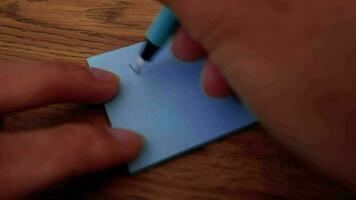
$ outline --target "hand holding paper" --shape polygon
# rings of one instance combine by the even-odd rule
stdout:
[[[139,76],[127,65],[136,58],[138,52],[142,47],[142,42],[128,47],[90,58],[88,61],[90,66],[101,67],[118,75],[121,81],[120,95],[105,105],[112,126],[129,129],[142,134],[146,138],[146,143],[140,156],[129,164],[129,171],[135,172],[156,164],[171,157],[182,153],[219,138],[233,131],[247,126],[255,122],[255,118],[234,98],[214,99],[205,95],[200,86],[200,75],[203,62],[186,63],[179,61],[173,57],[169,45],[156,58],[152,64]]]

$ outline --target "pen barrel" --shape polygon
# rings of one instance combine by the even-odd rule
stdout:
[[[146,39],[156,46],[159,47],[163,46],[164,44],[167,40],[174,32],[178,26],[178,22],[175,15],[169,8],[165,7],[163,7],[160,11],[159,15],[156,18],[150,27],[146,34]]]

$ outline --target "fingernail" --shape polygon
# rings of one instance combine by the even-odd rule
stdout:
[[[132,147],[132,148],[140,150],[144,142],[144,138],[138,134],[132,132],[127,130],[119,129],[113,129],[109,128],[108,131],[114,138],[116,141],[120,143],[120,145],[127,147]]]
[[[118,79],[116,75],[110,72],[97,68],[91,68],[89,69],[92,74],[97,80],[105,82],[110,82],[117,81]]]

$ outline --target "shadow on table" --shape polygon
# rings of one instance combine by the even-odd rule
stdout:
[[[116,180],[121,177],[126,177],[130,175],[128,171],[127,166],[119,166],[105,171],[86,176],[78,177],[74,179],[67,180],[54,186],[48,188],[40,192],[33,195],[28,199],[33,200],[69,200],[74,199],[78,200],[83,199],[95,199],[94,195],[95,196],[99,194],[102,188],[104,188],[109,184],[116,179]],[[102,197],[102,193],[100,196]]]

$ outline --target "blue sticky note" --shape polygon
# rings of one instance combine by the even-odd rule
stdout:
[[[200,78],[203,61],[188,63],[177,60],[172,54],[170,46],[165,47],[151,64],[147,66],[141,75],[136,75],[128,65],[134,62],[143,44],[139,43],[131,46],[89,58],[88,62],[91,67],[99,67],[117,74],[120,78],[121,86],[119,95],[105,105],[111,125],[115,128],[122,128],[131,130],[141,134],[145,137],[145,146],[137,159],[129,163],[129,171],[133,173],[151,166],[172,157],[219,138],[231,132],[247,126],[255,122],[255,118],[233,96],[222,99],[210,98],[203,93],[200,84]]]

